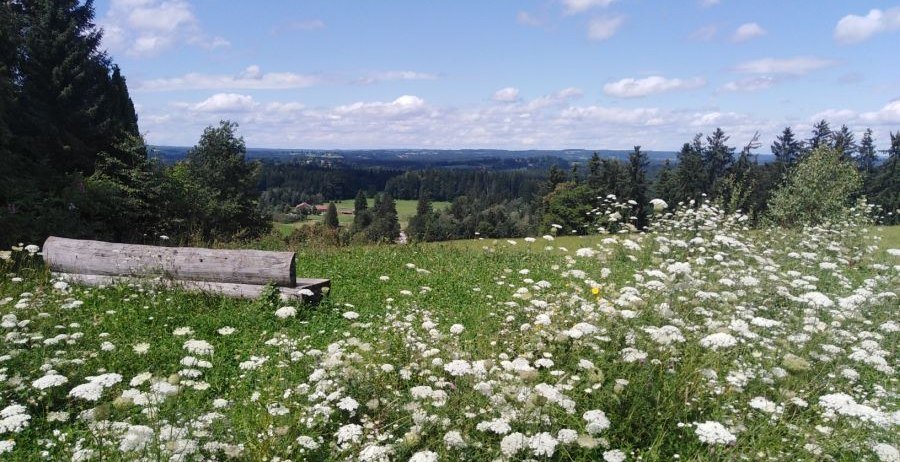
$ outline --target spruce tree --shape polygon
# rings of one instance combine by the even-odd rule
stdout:
[[[828,147],[832,146],[833,138],[833,133],[827,121],[823,119],[814,125],[811,138],[806,142],[807,148],[806,152],[812,151],[820,147]]]
[[[21,145],[34,160],[56,175],[77,171],[88,174],[92,171],[99,152],[112,150],[121,138],[107,108],[110,90],[109,59],[100,49],[101,32],[94,25],[93,0],[87,0],[83,5],[77,0],[32,0],[20,3],[24,35],[20,54],[19,77],[21,84],[21,108],[17,131],[22,139]]]
[[[602,164],[598,153],[594,152],[588,162],[588,172],[587,185],[593,190],[598,191],[598,195],[602,194],[601,187]]]
[[[655,197],[659,198],[673,205],[677,202],[678,197],[676,171],[670,160],[666,159],[663,164],[660,170],[654,186],[654,193]]]
[[[803,143],[795,137],[794,133],[790,127],[786,127],[780,135],[776,139],[771,146],[771,151],[775,158],[775,162],[778,166],[780,171],[784,173],[798,161],[803,149]]]
[[[331,229],[339,229],[339,223],[338,214],[336,206],[334,202],[330,202],[324,215],[323,220],[325,226]]]
[[[370,241],[388,243],[396,241],[399,237],[401,231],[397,214],[395,201],[390,194],[384,193],[376,202],[373,208],[373,220],[371,225],[367,228],[366,233]]]
[[[877,155],[872,130],[867,128],[861,140],[857,153],[856,162],[858,167],[866,178],[874,171],[877,160]]]
[[[351,234],[355,234],[366,229],[370,225],[372,220],[370,212],[368,208],[367,198],[362,190],[359,190],[354,201],[354,218],[351,227]]]
[[[734,148],[727,145],[729,138],[721,128],[717,128],[712,134],[706,137],[707,143],[703,152],[703,158],[706,168],[707,177],[704,189],[708,194],[713,192],[716,187],[719,180],[726,172],[732,164],[734,160]]]
[[[701,134],[697,134],[692,143],[685,143],[678,155],[678,164],[675,173],[676,183],[678,186],[678,193],[675,199],[679,202],[688,203],[693,200],[699,203],[703,194],[706,181],[704,170],[704,165],[700,149],[702,149]]]
[[[637,203],[633,207],[634,216],[637,218],[635,225],[640,230],[646,228],[648,221],[648,216],[649,212],[648,207],[649,202],[648,193],[648,185],[646,176],[646,172],[649,161],[647,155],[641,151],[640,146],[635,146],[633,151],[629,156],[628,172],[629,176],[629,198]]]
[[[854,135],[846,125],[842,125],[839,131],[833,133],[832,140],[832,145],[838,152],[844,160],[849,160],[854,158],[858,148],[854,139]]]
[[[415,241],[425,241],[431,238],[429,230],[433,217],[433,211],[429,193],[423,188],[420,192],[415,215],[409,221],[407,228],[408,233],[410,238]]]

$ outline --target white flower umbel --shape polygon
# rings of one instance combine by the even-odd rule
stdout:
[[[714,421],[707,421],[705,422],[696,424],[695,433],[700,441],[703,443],[714,445],[726,445],[736,443],[736,436],[729,431],[725,426],[718,422]]]

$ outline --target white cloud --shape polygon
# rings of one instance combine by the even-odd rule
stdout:
[[[565,8],[565,13],[570,15],[580,13],[596,7],[607,7],[616,0],[561,0]]]
[[[519,11],[516,16],[516,20],[519,24],[534,27],[538,27],[543,25],[543,21],[539,18],[532,14],[526,11]]]
[[[721,87],[721,90],[733,92],[742,92],[755,91],[767,89],[775,85],[777,79],[767,76],[758,76],[756,77],[750,77],[734,81],[728,82]]]
[[[868,39],[875,34],[889,31],[900,30],[900,6],[883,11],[878,9],[873,9],[865,16],[860,16],[851,14],[845,16],[838,21],[834,31],[834,37],[839,43],[848,44],[857,43]]]
[[[698,77],[687,79],[671,78],[671,79],[660,76],[651,76],[642,79],[626,78],[605,84],[603,88],[605,94],[616,97],[623,98],[633,98],[672,91],[695,89],[705,85],[705,80]]]
[[[341,117],[358,117],[365,116],[386,117],[407,116],[411,114],[419,113],[424,109],[426,105],[424,100],[416,96],[410,95],[403,95],[390,102],[358,102],[334,108],[333,113]]]
[[[803,75],[813,71],[828,67],[836,64],[836,61],[813,57],[802,57],[786,58],[782,59],[774,58],[766,58],[744,62],[737,65],[734,70],[741,73],[760,74],[789,75]]]
[[[690,34],[692,35],[688,36],[693,40],[704,41],[711,41],[715,36],[718,30],[717,26],[713,25],[708,25],[699,28]]]
[[[212,96],[201,102],[194,104],[179,103],[175,106],[188,109],[192,111],[214,113],[226,113],[249,112],[258,106],[251,96],[232,93],[220,93]]]
[[[436,74],[412,71],[405,70],[407,71],[389,71],[373,72],[366,76],[356,80],[356,83],[361,84],[371,84],[388,81],[434,80],[438,78]]]
[[[492,97],[492,100],[499,102],[514,102],[518,100],[519,93],[519,89],[514,87],[505,87],[495,92]]]
[[[111,0],[109,10],[99,23],[104,30],[103,46],[113,52],[122,51],[128,55],[134,57],[155,55],[183,43],[208,49],[213,49],[228,46],[229,42],[221,37],[208,35],[203,32],[189,2],[185,0]]]
[[[862,113],[860,116],[862,120],[873,123],[890,124],[895,124],[900,123],[900,100],[896,100],[890,102],[878,111]]]
[[[263,73],[259,66],[251,65],[238,75],[215,75],[196,73],[190,73],[179,77],[155,79],[140,82],[136,88],[142,91],[209,90],[234,89],[248,89],[257,90],[302,88],[311,86],[324,82],[320,76],[285,72]]]
[[[598,41],[606,40],[612,37],[624,23],[624,16],[620,15],[616,15],[614,16],[605,16],[593,18],[588,24],[588,29],[587,34],[590,39]]]
[[[732,40],[735,42],[742,42],[765,35],[768,32],[755,22],[750,23],[745,23],[738,27],[732,36]]]

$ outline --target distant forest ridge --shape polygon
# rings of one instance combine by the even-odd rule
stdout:
[[[589,160],[593,153],[597,152],[601,158],[613,158],[623,161],[627,160],[631,150],[600,150],[578,149],[546,150],[455,149],[372,149],[350,150],[288,149],[247,148],[247,158],[269,161],[296,161],[304,159],[313,160],[317,163],[330,162],[352,164],[360,166],[420,167],[493,168],[546,168],[555,164],[580,164]],[[165,162],[174,162],[185,158],[190,147],[170,146],[152,146],[148,147],[151,156],[159,158]],[[661,164],[667,160],[676,162],[677,151],[645,151],[651,164]],[[770,153],[761,154],[756,155],[759,163],[768,163],[775,159]],[[552,162],[553,158],[560,162]]]

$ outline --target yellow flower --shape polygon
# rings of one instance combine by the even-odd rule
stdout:
[[[592,294],[596,296],[599,295],[600,291],[600,288],[598,287],[592,287],[591,292]]]

